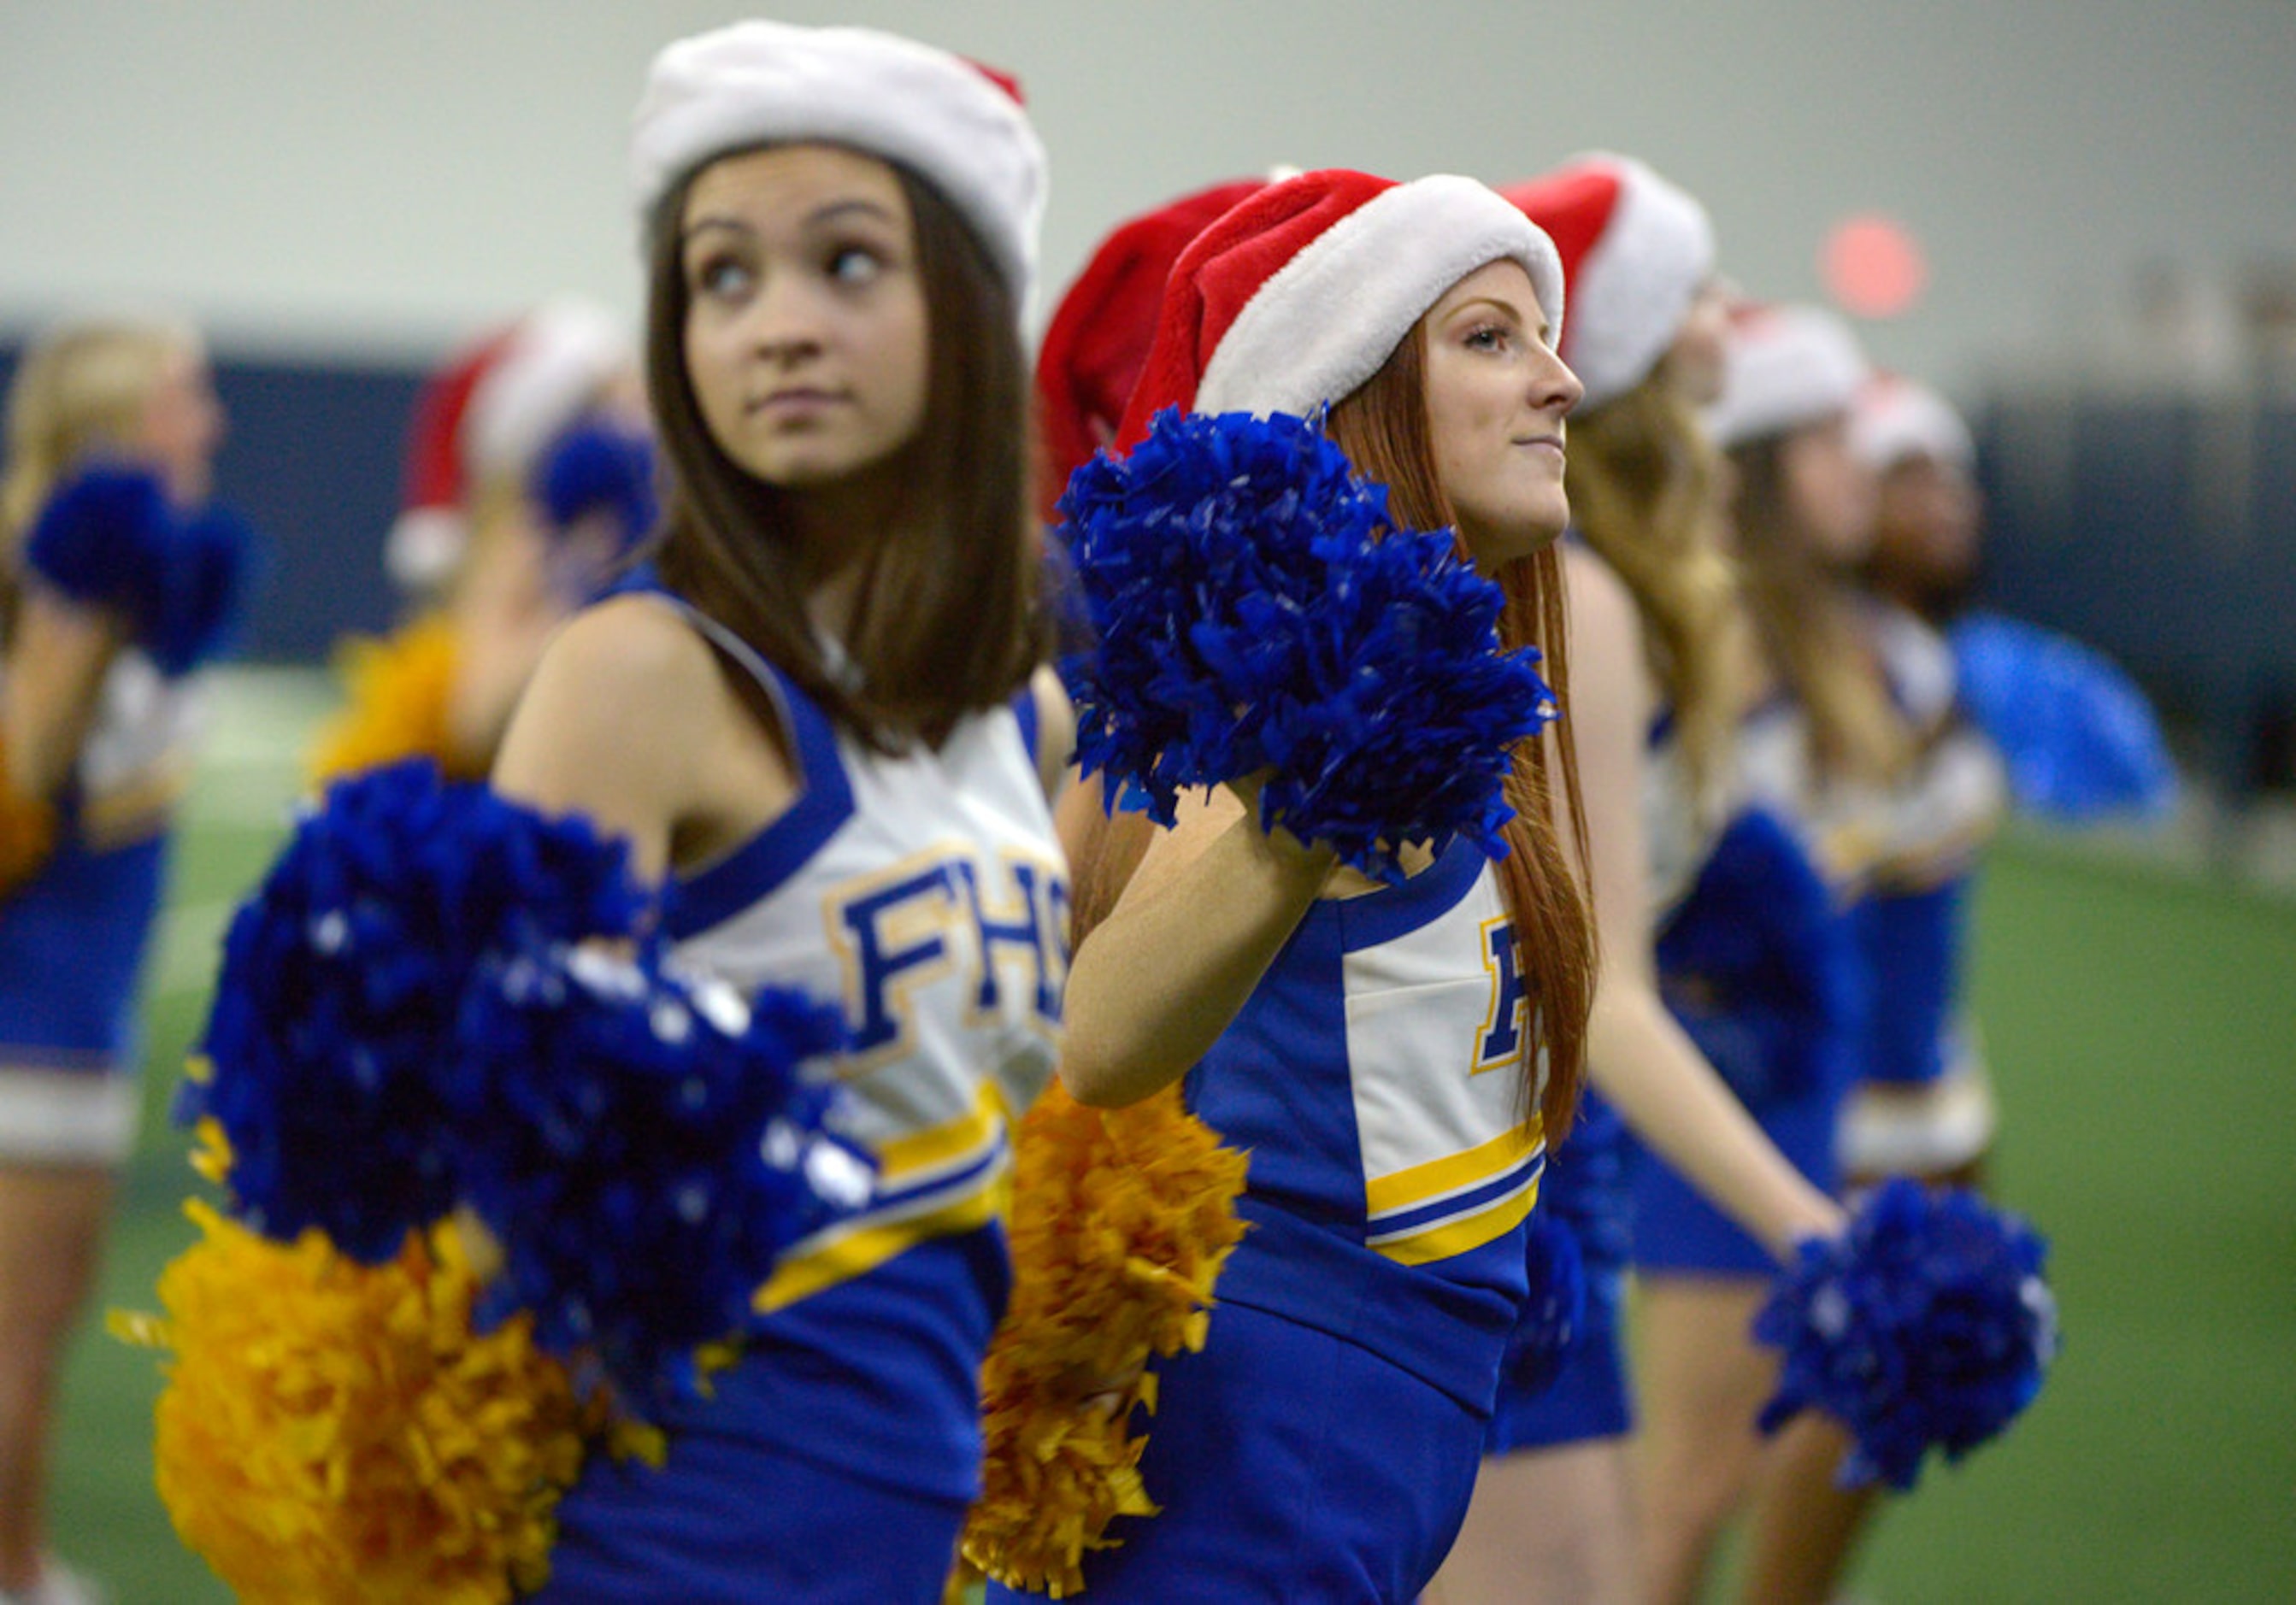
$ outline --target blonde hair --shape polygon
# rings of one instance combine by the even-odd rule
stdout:
[[[35,340],[24,352],[8,392],[5,425],[6,459],[0,474],[0,575],[12,585],[23,535],[56,485],[79,459],[94,450],[130,450],[143,425],[144,410],[170,359],[201,344],[190,325],[160,316],[115,316],[67,323]]]
[[[1853,594],[1842,577],[1829,570],[1797,532],[1780,456],[1781,437],[1752,441],[1730,454],[1739,477],[1733,514],[1748,602],[1765,652],[1808,714],[1815,766],[1821,777],[1885,782],[1900,775],[1915,757],[1915,736],[1896,704],[1855,616]]]
[[[1628,586],[1645,626],[1644,645],[1653,676],[1670,708],[1694,798],[1708,799],[1742,702],[1742,658],[1735,643],[1744,626],[1736,569],[1716,540],[1714,508],[1718,458],[1688,403],[1655,374],[1571,423],[1566,483],[1575,526],[1585,540]]]

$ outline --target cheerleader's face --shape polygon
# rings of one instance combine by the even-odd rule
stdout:
[[[1565,417],[1584,392],[1578,380],[1551,348],[1551,329],[1525,268],[1512,259],[1501,259],[1469,274],[1440,299],[1422,321],[1426,348],[1426,400],[1438,479],[1458,516],[1460,530],[1479,568],[1488,572],[1546,545],[1561,534],[1570,517],[1564,486]]]
[[[1950,593],[1970,583],[1976,567],[1980,522],[1979,499],[1968,475],[1956,465],[1930,455],[1913,455],[1892,467],[1880,478],[1874,560],[1920,594]]]
[[[226,414],[214,391],[210,371],[204,352],[195,346],[177,346],[168,353],[144,404],[137,428],[137,448],[156,470],[175,502],[188,508],[206,502],[212,491],[213,461],[225,436]]]
[[[1830,567],[1847,569],[1862,561],[1874,540],[1877,495],[1874,476],[1851,449],[1848,414],[1844,413],[1787,435],[1779,445],[1779,464],[1784,492],[1795,525],[1815,556]]]
[[[689,300],[683,344],[693,389],[709,431],[732,461],[763,481],[797,492],[886,488],[924,415],[929,378],[928,315],[910,206],[891,168],[881,160],[835,146],[792,144],[742,152],[717,160],[695,177],[688,190],[681,227],[681,267]]]

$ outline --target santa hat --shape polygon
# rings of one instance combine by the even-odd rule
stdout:
[[[592,405],[603,385],[635,362],[634,346],[617,318],[604,308],[577,297],[560,297],[462,351],[427,382],[418,400],[406,455],[402,509],[386,540],[385,568],[394,583],[413,593],[434,589],[455,569],[467,545],[469,501],[475,487],[498,479],[524,479],[548,445]]]
[[[1751,305],[1734,315],[1726,348],[1723,393],[1704,416],[1717,444],[1730,448],[1816,423],[1849,408],[1870,375],[1871,369],[1854,335],[1841,320],[1819,307],[1802,305]]]
[[[1877,375],[1859,391],[1851,414],[1850,443],[1860,460],[1875,471],[1884,471],[1912,458],[1926,457],[1966,473],[1975,465],[1975,446],[1971,432],[1956,410],[1931,388],[1898,374]]]
[[[1193,192],[1123,223],[1102,242],[1055,309],[1041,341],[1036,372],[1037,415],[1050,496],[1056,496],[1072,471],[1113,439],[1153,340],[1167,278],[1178,256],[1202,229],[1269,181],[1254,179],[1224,183]]]
[[[1126,448],[1144,438],[1152,413],[1168,405],[1199,413],[1306,414],[1350,395],[1375,373],[1427,310],[1460,278],[1493,261],[1513,258],[1527,270],[1554,339],[1562,324],[1562,274],[1554,244],[1519,209],[1473,179],[1444,174],[1400,183],[1341,168],[1299,175],[1259,190],[1211,224],[1183,251],[1167,283],[1156,338],[1119,434]]]
[[[750,20],[676,41],[656,56],[635,114],[629,170],[643,230],[663,196],[702,163],[729,152],[776,143],[818,142],[850,147],[912,170],[946,197],[980,238],[1021,307],[1032,289],[1046,188],[1046,157],[1013,79],[942,50],[890,33],[854,27],[810,28]]]
[[[1599,406],[1640,384],[1670,348],[1702,286],[1714,272],[1716,251],[1711,221],[1700,201],[1629,156],[1595,152],[1575,158],[1550,173],[1502,191],[1552,238],[1560,255],[1571,308],[1570,326],[1558,350],[1585,387],[1581,411]]]

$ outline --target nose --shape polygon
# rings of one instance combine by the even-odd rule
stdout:
[[[1554,411],[1559,416],[1577,407],[1584,394],[1583,383],[1554,350],[1543,345],[1537,347],[1530,378],[1530,404],[1539,411]]]
[[[818,354],[822,343],[818,307],[798,274],[779,274],[767,276],[749,307],[747,340],[754,353],[766,361],[785,365]]]

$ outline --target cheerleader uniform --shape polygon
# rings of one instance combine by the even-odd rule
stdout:
[[[1960,970],[1974,857],[1997,825],[2006,801],[2006,776],[1997,751],[1959,712],[1952,649],[1935,631],[1905,609],[1876,602],[1868,610],[1869,636],[1896,703],[1922,740],[1921,756],[1905,781],[1887,793],[1858,799],[1867,818],[1874,866],[1868,888],[1853,913],[1862,959],[1873,985],[1859,1085],[1845,1107],[1839,1139],[1841,1166],[1852,1176],[1945,1175],[1972,1163],[1989,1148],[1997,1119],[1990,1085],[1973,1034],[1959,1013]]]
[[[143,651],[130,646],[115,656],[100,687],[94,725],[58,804],[57,843],[53,856],[13,893],[0,893],[0,1161],[109,1165],[120,1161],[133,1147],[140,1103],[141,1044],[136,1008],[143,964],[162,900],[173,814],[188,783],[201,701],[197,677],[165,676]]]
[[[1111,1523],[1120,1547],[1085,1557],[1084,1579],[1094,1601],[1410,1601],[1438,1568],[1466,1511],[1507,1339],[1527,1293],[1523,1237],[1545,1161],[1540,1123],[1522,1118],[1521,1067],[1529,1015],[1499,883],[1480,850],[1460,842],[1402,885],[1312,905],[1236,1019],[1183,1083],[1189,1109],[1251,1159],[1239,1212],[1250,1227],[1223,1272],[1204,1351],[1162,1361],[1140,1475],[1160,1514]],[[992,1584],[989,1600],[1020,1597]]]
[[[1661,998],[1784,1157],[1823,1191],[1838,1191],[1835,1135],[1842,1102],[1855,1078],[1865,1021],[1866,989],[1849,908],[1859,872],[1847,829],[1816,819],[1803,716],[1790,700],[1775,697],[1742,720],[1732,747],[1735,790],[1731,814],[1684,897],[1660,925],[1655,948]],[[1636,1266],[1648,1273],[1767,1277],[1775,1268],[1770,1252],[1629,1133]]]
[[[792,1248],[760,1294],[761,1310],[733,1368],[713,1377],[709,1396],[668,1410],[668,1462],[659,1470],[594,1457],[562,1505],[545,1601],[937,1602],[980,1475],[979,1369],[1010,1282],[1002,1224],[1009,1183],[1008,1123],[1037,1096],[1051,1073],[1064,977],[1067,882],[1033,753],[1034,721],[1028,701],[965,718],[938,749],[878,754],[842,733],[780,672],[715,623],[663,596],[774,699],[798,763],[800,793],[789,810],[734,851],[668,887],[664,917],[677,962],[751,989],[774,982],[843,999],[856,1043],[841,1073],[857,1105],[849,1132],[872,1148],[883,1167],[869,1208]]]

